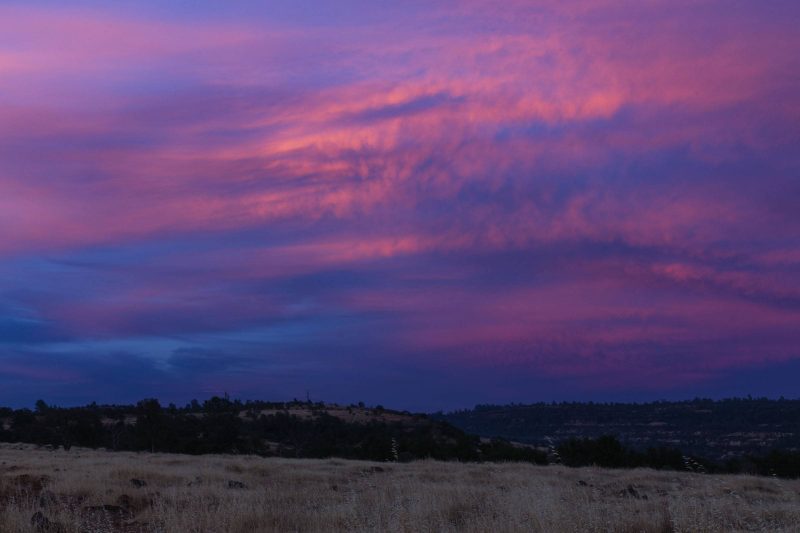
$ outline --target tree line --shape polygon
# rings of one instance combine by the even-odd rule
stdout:
[[[529,447],[519,448],[504,440],[483,441],[460,430],[445,422],[433,420],[424,415],[406,415],[401,422],[384,420],[378,415],[388,412],[380,406],[369,409],[363,406],[349,406],[350,410],[371,411],[374,416],[364,423],[349,422],[328,414],[325,404],[306,402],[243,402],[213,396],[204,402],[193,401],[182,408],[174,405],[162,406],[157,399],[145,399],[134,405],[92,405],[68,408],[51,406],[42,401],[37,402],[35,410],[0,408],[0,441],[33,443],[69,449],[73,446],[117,450],[196,454],[214,453],[313,458],[336,457],[376,461],[431,459],[469,461],[496,460],[546,462],[545,453]],[[289,411],[298,408],[308,409],[312,416],[302,418]]]
[[[722,473],[745,473],[792,478],[800,477],[800,453],[788,450],[774,450],[763,456],[748,455],[720,461],[695,456],[689,457],[677,448],[660,446],[639,450],[625,445],[615,436],[569,438],[552,445],[549,450],[516,444],[501,438],[483,439],[467,433],[444,421],[406,413],[398,420],[380,414],[399,414],[379,407],[351,406],[347,409],[372,413],[367,422],[350,422],[329,414],[324,403],[298,402],[243,402],[227,398],[213,397],[201,403],[194,400],[184,407],[162,406],[157,399],[145,399],[134,405],[89,405],[81,407],[56,407],[39,400],[34,410],[0,408],[0,442],[23,442],[69,449],[73,446],[118,450],[194,454],[246,454],[301,458],[338,458],[380,461],[407,461],[426,458],[469,462],[484,461],[513,461],[546,464],[555,462],[574,467],[595,465],[610,468],[646,468]],[[302,417],[291,412],[300,407],[311,415]]]
[[[494,436],[535,445],[545,445],[548,438],[561,441],[573,438],[598,438],[604,435],[615,435],[625,444],[640,449],[650,446],[679,446],[686,455],[705,457],[721,463],[735,456],[761,455],[772,449],[791,452],[800,450],[800,400],[756,398],[747,397],[718,400],[698,398],[685,401],[663,401],[639,403],[560,402],[500,405],[478,405],[473,409],[433,414],[433,418],[444,420],[469,433],[487,437]]]
[[[570,467],[597,466],[609,468],[632,468],[643,467],[663,470],[688,470],[700,473],[747,474],[788,478],[800,478],[800,452],[785,450],[772,450],[763,456],[745,455],[721,461],[717,461],[702,457],[688,456],[675,447],[650,447],[642,451],[624,445],[614,436],[607,435],[596,438],[570,438],[558,444],[554,451],[558,461]]]

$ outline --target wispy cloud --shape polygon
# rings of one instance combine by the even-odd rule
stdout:
[[[660,388],[707,382],[735,368],[792,360],[800,337],[798,140],[800,136],[800,41],[796,3],[608,2],[511,2],[502,8],[480,1],[378,8],[346,1],[328,18],[284,3],[221,13],[216,6],[199,3],[190,15],[151,2],[123,8],[97,4],[38,8],[19,3],[0,7],[0,351],[9,375],[25,376],[23,353],[47,353],[47,344],[89,346],[95,363],[114,354],[102,342],[134,342],[139,358],[157,338],[180,339],[174,372],[196,361],[209,379],[230,360],[255,369],[288,354],[325,370],[331,381],[351,373],[347,357],[363,357],[362,371],[388,381],[382,369],[410,365],[436,373],[438,365],[462,365],[465,372],[502,368],[565,379],[589,375],[608,392],[652,379]],[[314,331],[279,354],[265,337],[261,354],[203,335],[260,331],[288,324]],[[346,321],[347,339],[364,338],[362,345],[320,333],[318,325]],[[580,396],[588,382],[569,381]],[[227,376],[225,386],[235,392],[237,378]]]

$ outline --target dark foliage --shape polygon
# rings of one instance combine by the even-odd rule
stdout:
[[[574,467],[585,466],[598,466],[610,468],[629,468],[644,467],[656,469],[685,470],[707,473],[742,473],[789,478],[800,478],[800,452],[774,450],[762,457],[748,456],[723,462],[717,462],[702,458],[684,456],[679,449],[664,447],[650,448],[643,452],[624,446],[616,437],[607,435],[594,439],[587,438],[579,439],[573,438],[560,443],[556,449],[563,464]]]
[[[378,408],[370,409],[361,405],[347,408],[376,416],[362,418],[366,422],[352,422],[330,415],[324,403],[296,402],[286,403],[250,402],[214,397],[202,403],[193,401],[185,407],[163,406],[156,399],[145,399],[132,406],[90,404],[84,407],[60,408],[37,402],[35,410],[0,408],[0,441],[30,443],[68,448],[74,446],[123,450],[194,454],[217,453],[242,453],[269,456],[320,458],[333,457],[380,461],[428,458],[464,461],[522,461],[543,464],[548,462],[547,454],[533,446],[516,444],[502,438],[480,439],[442,420]],[[800,452],[789,449],[777,449],[762,455],[750,453],[722,460],[705,458],[694,453],[690,458],[674,447],[659,445],[644,448],[628,444],[618,436],[602,435],[595,437],[571,437],[563,439],[550,450],[566,466],[599,466],[613,468],[643,467],[704,472],[743,473],[795,478],[800,477]],[[297,416],[298,409],[309,416]]]
[[[685,468],[682,454],[679,450],[671,448],[650,448],[643,453],[624,446],[613,436],[606,435],[595,439],[584,438],[580,439],[572,438],[559,444],[557,450],[563,463],[568,466],[588,466],[593,465],[611,468],[624,468],[645,467],[657,469],[664,469],[681,470]]]
[[[547,462],[544,454],[532,448],[518,448],[500,440],[484,443],[445,422],[432,420],[423,415],[403,416],[401,421],[384,420],[380,415],[394,413],[381,407],[371,410],[376,416],[363,423],[349,422],[328,414],[324,404],[300,403],[243,402],[226,398],[213,397],[201,404],[195,401],[182,408],[171,405],[165,408],[156,399],[145,399],[132,406],[100,406],[96,404],[73,408],[57,408],[37,401],[36,411],[0,409],[0,441],[70,447],[75,446],[124,450],[194,454],[215,453],[242,453],[269,456],[320,458],[335,457],[381,461],[425,458],[466,461],[516,461]],[[312,416],[300,417],[289,412],[293,409],[304,409]],[[369,410],[351,405],[351,409]]]
[[[674,453],[666,453],[669,448],[679,447],[683,454],[706,459],[697,461],[744,471],[763,471],[767,460],[782,472],[791,472],[790,459],[776,455],[767,455],[773,448],[793,458],[800,449],[800,400],[753,398],[748,397],[722,400],[698,399],[676,402],[622,403],[573,402],[500,405],[479,405],[472,409],[432,415],[436,419],[447,421],[466,432],[484,437],[494,437],[546,447],[550,442],[600,438],[605,435],[613,435],[625,446],[645,455],[651,454],[650,464],[675,464]]]

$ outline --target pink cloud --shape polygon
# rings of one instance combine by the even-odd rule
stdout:
[[[432,256],[445,261],[463,257],[584,251],[541,269],[553,278],[540,282],[534,266],[521,282],[498,288],[485,281],[496,273],[463,263],[429,274],[442,285],[359,287],[317,295],[306,308],[391,316],[397,321],[385,337],[416,354],[444,353],[456,364],[536,364],[554,375],[618,373],[620,383],[662,371],[669,357],[690,359],[692,350],[706,350],[702,369],[681,368],[674,379],[700,379],[719,368],[796,357],[800,288],[796,279],[798,220],[792,209],[800,105],[797,100],[800,34],[779,16],[716,2],[609,2],[512,2],[502,9],[485,2],[466,2],[369,25],[328,26],[241,19],[225,22],[160,19],[144,11],[0,8],[0,254],[7,260],[151,243],[164,248],[136,268],[130,285],[40,304],[42,315],[77,336],[105,337],[161,331],[160,316],[187,317],[164,326],[184,330],[247,327],[300,314],[294,301],[224,292],[230,284],[281,283],[288,278],[349,270],[361,272],[393,260],[397,268]],[[186,251],[165,242],[211,236],[219,245]],[[159,276],[175,267],[184,277]]]
[[[534,169],[543,165],[561,168],[604,163],[609,149],[643,152],[720,134],[718,125],[708,130],[668,129],[638,140],[636,131],[611,131],[607,139],[580,136],[552,141],[525,138],[500,145],[476,142],[471,137],[521,123],[557,124],[611,118],[625,106],[677,106],[705,111],[747,101],[769,89],[793,60],[790,54],[766,53],[789,36],[759,28],[744,44],[726,32],[677,40],[677,20],[654,24],[652,37],[632,48],[628,34],[639,35],[637,28],[599,24],[591,30],[581,17],[598,9],[573,11],[562,29],[537,35],[520,32],[475,39],[450,32],[439,36],[423,34],[401,46],[389,35],[377,39],[376,49],[390,56],[411,56],[411,60],[389,61],[370,54],[366,60],[375,80],[319,89],[277,111],[273,108],[167,126],[166,142],[160,146],[54,153],[59,162],[114,176],[113,182],[59,196],[67,213],[79,210],[82,199],[96,195],[110,202],[108,210],[94,210],[84,224],[60,220],[67,229],[56,240],[64,245],[114,241],[166,230],[184,231],[247,225],[291,217],[314,219],[328,213],[345,218],[393,204],[412,206],[420,200],[412,184],[424,184],[426,193],[452,200],[467,182],[491,182],[502,168]],[[72,77],[74,64],[124,69],[155,60],[158,70],[170,68],[163,60],[197,50],[225,51],[224,62],[239,72],[256,61],[267,65],[277,60],[273,48],[285,49],[300,33],[279,31],[277,44],[265,39],[274,34],[243,24],[228,27],[120,20],[111,15],[4,8],[11,38],[35,41],[34,53],[47,60],[15,60],[42,74]],[[45,107],[1,108],[8,132],[98,136],[129,127],[118,115],[90,112],[78,101],[75,111],[55,115]],[[676,212],[693,202],[710,214],[732,210],[734,206],[709,204],[708,196],[671,201],[667,218],[656,219],[662,208],[657,204],[632,215],[609,233],[643,234],[632,239],[678,239],[670,233],[675,225],[708,225],[695,214]],[[550,224],[552,233],[582,233],[577,226],[599,226],[584,218],[616,192],[597,189],[576,197]],[[371,122],[351,121],[349,117],[442,94],[459,103]],[[253,192],[221,196],[202,192],[197,183],[224,185],[244,179],[237,167],[245,161],[265,175]],[[240,129],[263,128],[270,133],[231,143],[209,144],[197,137],[220,125]],[[14,221],[21,241],[34,244],[53,222],[37,216],[35,208],[27,216],[21,211]],[[115,108],[138,103],[109,89],[100,96]],[[434,153],[447,154],[448,166],[427,171],[420,170]],[[196,82],[226,85],[251,84],[234,76],[224,82],[212,75]],[[348,50],[341,62],[348,67],[360,59],[358,51]],[[27,75],[11,72],[10,83],[22,82]],[[279,176],[288,184],[276,190],[271,183]],[[2,176],[3,181],[20,181],[22,176]],[[548,5],[546,9],[562,17],[560,8]],[[206,62],[215,63],[219,58],[212,53]],[[735,130],[735,124],[727,125],[723,134]],[[422,74],[408,77],[412,69]]]

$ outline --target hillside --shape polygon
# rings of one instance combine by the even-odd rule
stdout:
[[[603,435],[614,435],[625,444],[639,450],[656,445],[677,448],[684,452],[718,461],[724,461],[750,455],[762,455],[772,450],[796,451],[800,449],[800,400],[732,399],[718,401],[698,399],[692,401],[639,403],[542,403],[527,405],[480,405],[472,409],[432,415],[437,419],[446,421],[469,433],[487,437],[498,437],[542,446],[572,438],[596,438]]]
[[[0,408],[0,442],[23,442],[69,449],[74,446],[122,451],[143,451],[194,454],[222,453],[301,458],[335,457],[380,461],[404,461],[427,458],[468,461],[491,460],[521,460],[545,463],[545,454],[530,447],[522,447],[498,440],[485,441],[467,434],[448,423],[422,414],[414,414],[361,405],[344,406],[309,402],[246,402],[215,397],[201,403],[195,401],[184,407],[170,406],[162,407],[156,399],[144,400],[135,405],[90,405],[81,407],[61,408],[38,402],[35,410]]]
[[[95,451],[82,449],[47,451],[29,445],[0,445],[0,531],[11,533],[43,532],[78,533],[87,531],[109,533],[193,532],[240,533],[279,531],[329,532],[338,531],[546,532],[550,533],[624,531],[642,533],[664,533],[686,531],[727,532],[749,531],[794,532],[800,520],[800,482],[744,476],[715,476],[645,470],[611,470],[523,464],[471,464],[431,461],[391,464],[359,461],[264,458],[253,456],[201,456]]]
[[[720,473],[743,473],[792,478],[800,477],[800,454],[793,446],[792,421],[781,419],[775,412],[775,403],[746,400],[737,420],[724,410],[737,402],[689,402],[669,404],[548,404],[502,407],[481,406],[474,410],[429,416],[375,407],[304,402],[241,401],[214,397],[202,403],[194,401],[183,407],[161,406],[156,399],[143,400],[134,405],[97,405],[63,408],[38,402],[35,410],[0,408],[0,442],[27,443],[68,450],[75,447],[124,451],[137,451],[191,454],[240,454],[290,458],[337,458],[391,462],[403,462],[426,459],[484,462],[520,461],[541,464],[558,463],[575,467],[594,465],[613,468],[648,468]],[[780,413],[790,418],[794,403],[790,402]]]

